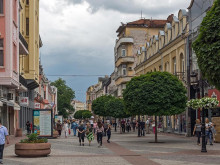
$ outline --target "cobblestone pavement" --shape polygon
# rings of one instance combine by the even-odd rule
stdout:
[[[52,139],[48,141],[52,144],[52,148],[50,156],[41,158],[20,158],[14,155],[14,145],[6,146],[4,153],[4,164],[11,165],[44,165],[48,165],[52,164],[57,165],[68,165],[72,164],[87,165],[87,164],[92,165],[144,165],[142,164],[151,165],[186,165],[184,164],[193,165],[204,165],[211,164],[215,165],[219,164],[220,160],[220,144],[213,143],[215,144],[213,146],[207,145],[208,153],[200,153],[201,146],[196,146],[196,139],[194,138],[168,134],[159,134],[158,138],[160,143],[150,143],[154,141],[154,134],[149,134],[144,137],[137,137],[137,135],[132,132],[132,133],[121,134],[117,133],[113,133],[111,141],[112,140],[110,144],[106,143],[106,138],[103,139],[104,144],[100,149],[95,141],[93,141],[92,145],[88,147],[88,143],[86,139],[85,146],[79,146],[77,137],[70,136],[66,139],[62,137],[58,139]]]

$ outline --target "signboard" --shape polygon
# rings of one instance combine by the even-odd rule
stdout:
[[[48,109],[41,109],[37,110],[33,110],[33,125],[34,133],[36,133],[40,136],[45,137],[51,137],[53,132],[52,123],[52,110]]]
[[[35,103],[34,108],[36,109],[40,109],[40,103]]]
[[[20,102],[20,106],[28,106],[29,104],[29,98],[27,97],[20,97],[19,102]]]
[[[61,123],[63,123],[63,116],[61,115],[55,115],[55,123],[56,123],[60,120]]]

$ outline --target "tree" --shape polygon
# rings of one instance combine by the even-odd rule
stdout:
[[[104,107],[106,112],[108,112],[109,116],[111,116],[115,118],[115,122],[116,120],[116,118],[125,118],[130,116],[126,113],[124,104],[122,99],[114,97],[113,97],[106,102]],[[116,124],[115,126],[115,132],[116,130]]]
[[[82,116],[84,119],[88,119],[91,118],[92,114],[89,110],[85,110],[82,114]]]
[[[74,109],[72,105],[71,104],[71,100],[75,98],[75,93],[71,88],[67,86],[65,80],[64,80],[60,78],[59,79],[51,83],[51,85],[57,87],[58,95],[57,93],[58,105],[58,113],[59,115],[63,115],[64,118],[67,118],[69,114],[74,112]]]
[[[206,78],[209,82],[211,84],[215,86],[216,86],[216,88],[220,90],[220,27],[220,0],[216,0],[210,11],[208,11],[201,24],[199,36],[193,44],[193,48],[196,54],[198,60],[198,64],[204,78]]]
[[[105,103],[109,101],[111,99],[112,99],[113,96],[108,95],[104,95],[104,96],[99,97],[95,100],[92,102],[92,109],[94,113],[94,114],[105,117],[108,116],[109,116],[109,112],[105,110]]]
[[[78,110],[80,111],[75,112],[74,117],[76,119],[82,119],[83,117],[82,116],[83,110]]]
[[[132,78],[130,82],[128,82],[126,88],[123,92],[123,96],[125,104],[126,110],[133,115],[155,115],[155,125],[156,129],[155,136],[155,142],[157,142],[157,116],[163,116],[179,114],[185,111],[187,98],[186,95],[186,90],[181,81],[175,76],[167,72],[149,72],[147,74]]]

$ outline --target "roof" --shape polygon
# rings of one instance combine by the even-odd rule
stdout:
[[[126,27],[141,27],[156,28],[163,28],[164,26],[168,21],[169,20],[158,20],[154,19],[156,20],[148,19],[141,19],[131,22],[126,23],[128,24],[123,24],[118,28],[116,32],[119,33]]]

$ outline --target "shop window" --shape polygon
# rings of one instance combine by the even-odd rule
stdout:
[[[3,45],[4,40],[2,39],[0,39],[0,66],[4,66],[4,52],[3,48],[4,44]]]
[[[0,0],[0,14],[4,14],[3,8],[4,10],[3,4],[3,0]]]

